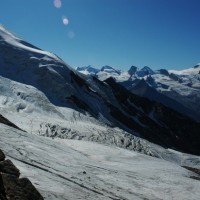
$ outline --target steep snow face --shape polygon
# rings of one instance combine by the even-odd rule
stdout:
[[[70,107],[84,112],[86,111],[97,117],[105,118],[103,117],[109,118],[109,113],[108,115],[106,106],[102,102],[106,93],[102,90],[102,86],[96,84],[92,79],[88,79],[71,68],[56,56],[50,53],[40,50],[25,42],[17,38],[11,34],[3,28],[1,28],[0,37],[1,37],[0,46],[0,75],[6,78],[28,85],[30,85],[38,89],[47,96],[50,102],[57,106]],[[111,91],[109,97],[112,101],[112,96]],[[103,114],[98,114],[101,112]]]
[[[99,104],[100,99],[95,98],[95,93],[98,88],[85,82],[87,81],[82,75],[78,75],[76,71],[71,68],[56,56],[50,53],[40,50],[25,42],[15,37],[3,28],[1,28],[0,37],[1,37],[0,46],[0,75],[6,78],[28,85],[30,85],[38,89],[46,95],[50,102],[57,106],[68,107],[72,107],[78,109],[86,110],[94,114],[98,115],[99,110],[104,110],[106,108],[98,107],[94,104]]]
[[[63,61],[53,54],[39,49],[28,43],[16,37],[4,28],[0,27],[0,63],[0,75],[5,77],[16,81],[21,83],[31,85],[43,91],[48,97],[52,102],[62,104],[62,98],[65,98],[60,94],[65,93],[71,93],[72,89],[69,85],[67,80],[69,80],[69,74],[72,70],[69,66],[65,65]],[[59,94],[62,96],[60,99],[56,98]]]
[[[0,124],[0,144],[1,148],[9,159],[20,169],[22,176],[28,177],[46,200],[63,200],[67,199],[71,200],[75,199],[102,200],[123,199],[130,200],[134,199],[138,200],[147,199],[153,200],[158,199],[168,200],[169,199],[178,199],[185,200],[189,199],[198,200],[200,195],[200,181],[190,178],[199,176],[179,166],[179,162],[183,165],[187,165],[198,168],[200,167],[200,162],[199,157],[192,156],[172,151],[167,151],[163,149],[163,155],[170,157],[174,163],[165,161],[126,150],[85,141],[53,139],[54,140],[23,132],[4,125]]]

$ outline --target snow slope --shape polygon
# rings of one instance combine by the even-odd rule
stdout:
[[[100,200],[130,200],[134,199],[138,200],[143,199],[155,200],[159,199],[166,200],[174,199],[179,200],[198,200],[200,195],[200,181],[189,178],[191,176],[198,176],[193,173],[179,166],[177,162],[184,164],[188,162],[191,166],[200,167],[200,159],[197,157],[169,151],[170,157],[174,158],[174,163],[151,157],[115,147],[112,147],[85,141],[54,139],[46,138],[20,131],[7,126],[0,124],[0,145],[7,157],[11,159],[20,170],[22,175],[29,178],[45,199],[52,200],[73,200],[77,199]]]

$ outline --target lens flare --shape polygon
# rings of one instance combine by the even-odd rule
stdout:
[[[60,8],[62,5],[62,4],[61,0],[54,0],[54,5],[56,8]]]
[[[69,23],[69,21],[67,17],[63,16],[62,19],[64,25],[68,25]]]

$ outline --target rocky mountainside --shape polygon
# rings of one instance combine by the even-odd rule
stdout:
[[[2,82],[0,90],[2,95],[1,104],[2,110],[9,112],[4,107],[9,107],[13,111],[28,115],[22,119],[29,120],[30,130],[34,129],[33,122],[37,117],[39,122],[37,130],[40,134],[50,136],[57,137],[69,133],[80,138],[80,130],[76,124],[80,125],[84,124],[82,132],[90,130],[90,134],[99,127],[97,133],[102,132],[103,128],[110,129],[114,127],[120,127],[119,134],[124,135],[124,133],[135,135],[168,148],[172,148],[177,150],[200,155],[200,149],[199,145],[200,139],[199,132],[200,124],[160,104],[147,99],[143,97],[136,96],[117,83],[111,78],[103,82],[94,77],[83,75],[70,67],[59,58],[53,54],[39,49],[15,36],[4,28],[0,27],[0,81]],[[138,76],[149,73],[153,73],[149,68],[145,67],[141,73],[137,72]],[[101,71],[113,72],[112,68],[105,66]],[[67,121],[73,122],[72,128],[65,128]],[[60,133],[53,131],[59,126],[65,126],[60,129]],[[14,119],[16,124],[21,128],[22,122]],[[63,123],[55,123],[57,117]],[[120,75],[120,71],[114,70],[114,73]],[[132,146],[131,142],[126,144],[127,147]],[[30,118],[34,112],[42,114],[37,114]],[[54,119],[54,124],[49,126],[48,123],[52,123]],[[120,143],[124,144],[124,138]],[[45,120],[45,126],[42,125]],[[116,135],[118,132],[112,132]],[[6,115],[12,117],[11,115]]]
[[[181,103],[158,91],[153,87],[148,84],[144,79],[137,79],[134,83],[129,89],[130,92],[137,95],[148,98],[149,99],[154,101],[159,102],[168,107],[190,117],[191,118],[198,120],[199,119],[199,115],[197,112],[193,112],[192,109],[189,108],[185,106]],[[123,82],[122,85],[126,87],[127,83],[128,82]]]
[[[44,199],[41,195],[32,184],[29,179],[25,178],[19,178],[20,174],[19,170],[15,166],[11,161],[7,159],[5,161],[5,157],[2,151],[0,149],[0,199],[3,200],[17,199],[24,200],[42,200]]]

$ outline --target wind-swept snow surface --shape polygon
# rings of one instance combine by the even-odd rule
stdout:
[[[195,174],[176,164],[115,147],[111,147],[85,141],[53,139],[46,138],[16,130],[5,125],[0,124],[0,145],[7,157],[11,159],[20,170],[22,175],[27,176],[41,193],[46,200],[74,200],[78,199],[99,200],[145,200],[143,199],[154,200],[161,199],[170,200],[174,199],[179,200],[198,200],[200,195],[200,181],[189,178]],[[193,157],[190,162],[200,163],[198,157]]]

